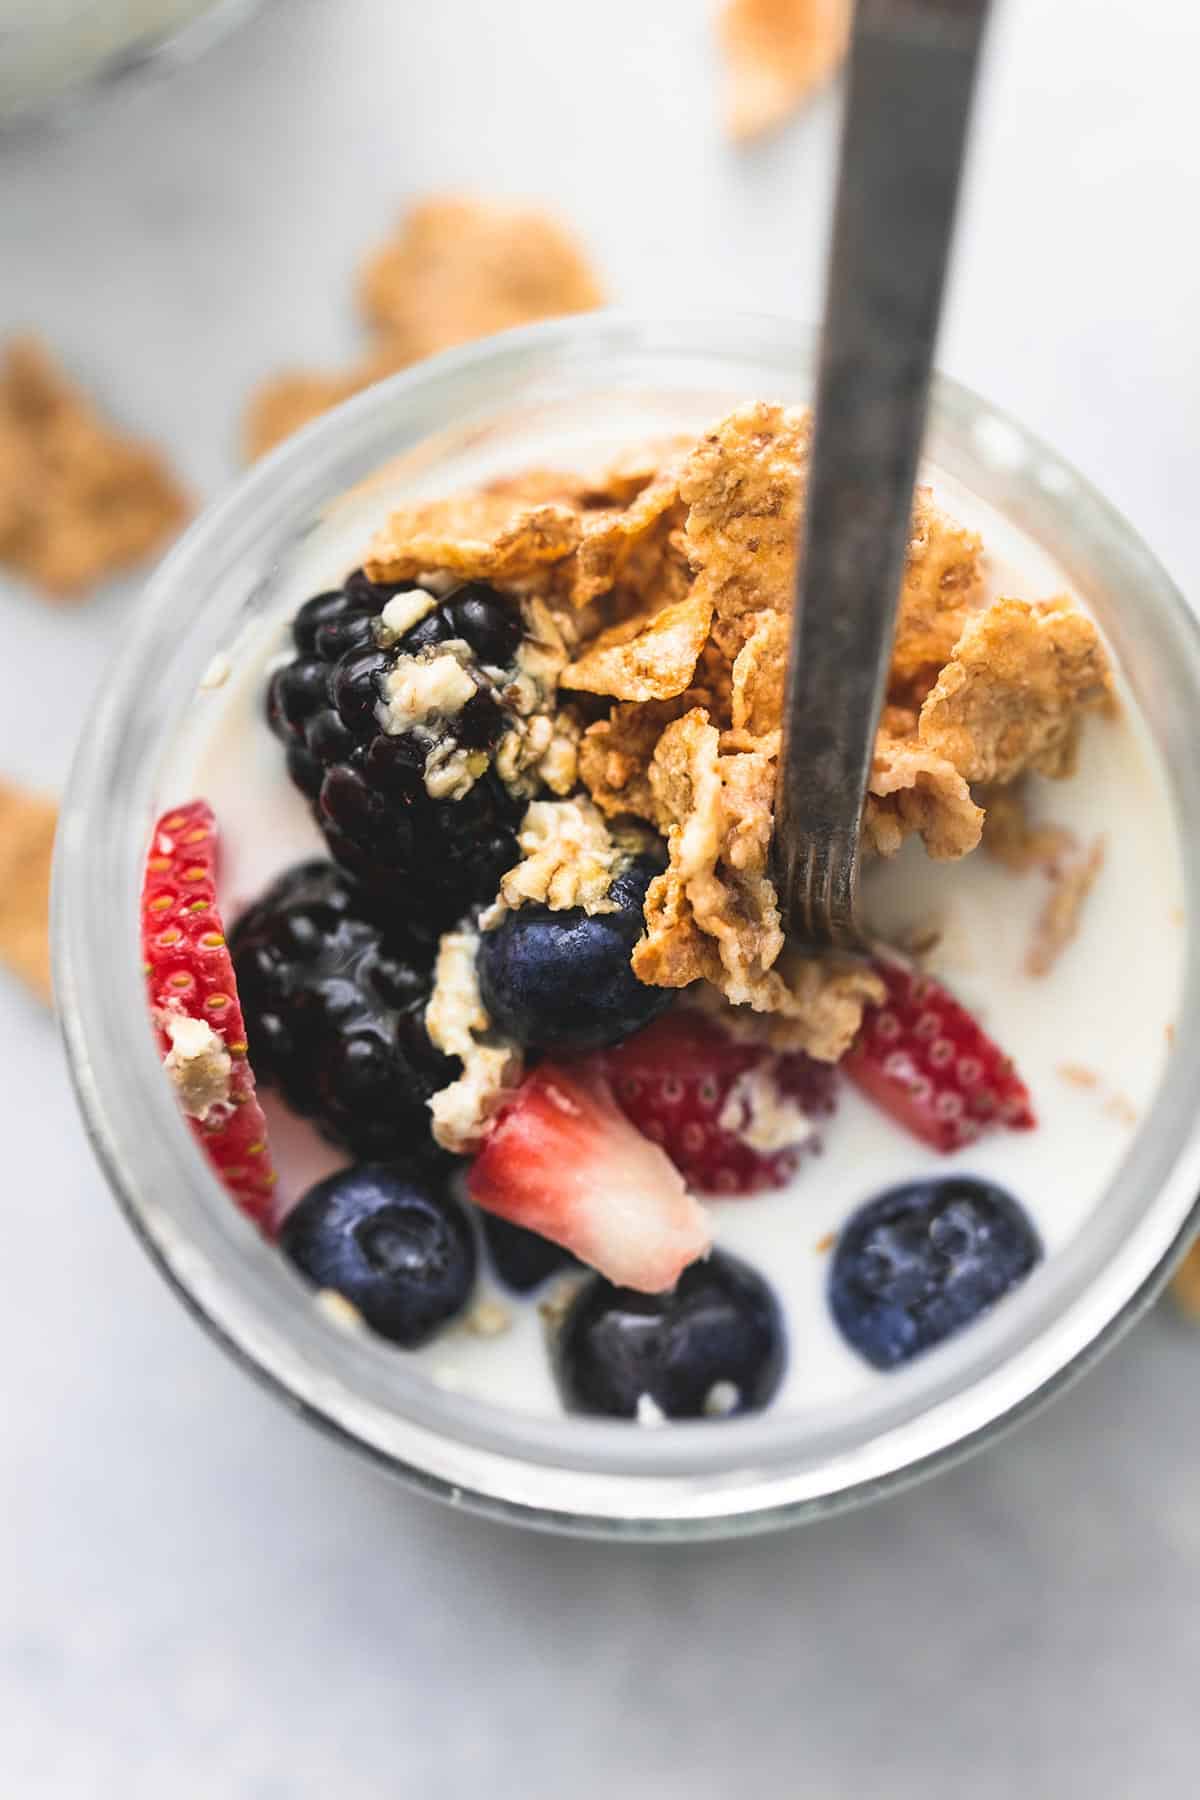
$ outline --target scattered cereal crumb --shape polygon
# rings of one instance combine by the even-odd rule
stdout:
[[[70,383],[45,346],[30,336],[9,342],[0,371],[0,561],[54,598],[78,597],[100,581],[144,557],[180,527],[188,505],[163,456],[147,444],[120,435],[104,421],[86,396]]]
[[[499,1300],[488,1296],[476,1302],[465,1317],[464,1328],[473,1335],[488,1339],[503,1335],[512,1328],[513,1318],[511,1310]]]
[[[1172,1295],[1181,1312],[1192,1322],[1200,1322],[1200,1243],[1195,1243],[1189,1250],[1176,1270],[1171,1283]]]
[[[412,208],[392,239],[366,260],[359,281],[360,302],[373,336],[372,346],[345,372],[287,371],[263,382],[251,396],[242,425],[246,457],[256,458],[326,409],[427,355],[483,335],[542,318],[590,310],[604,303],[604,293],[583,251],[563,225],[536,207],[461,197],[433,197]]]
[[[209,691],[219,689],[227,683],[232,672],[232,662],[226,653],[217,653],[210,661],[200,680],[199,686],[202,691]]]
[[[814,1247],[817,1254],[827,1254],[837,1242],[837,1232],[830,1231],[818,1239]]]
[[[48,1004],[52,999],[49,945],[49,899],[52,855],[58,811],[53,803],[0,780],[0,958]]]
[[[1165,1029],[1166,1041],[1169,1049],[1174,1049],[1176,1041],[1176,1027],[1174,1022],[1167,1022]]]
[[[665,1414],[649,1392],[644,1392],[637,1397],[636,1420],[640,1426],[652,1428],[661,1427],[668,1422]]]
[[[1103,866],[1105,847],[1103,840],[1097,840],[1087,853],[1061,859],[1049,872],[1051,890],[1035,925],[1033,939],[1026,958],[1026,972],[1035,977],[1045,977],[1078,932],[1083,906]]]
[[[569,1275],[560,1279],[546,1296],[538,1304],[537,1311],[547,1331],[553,1333],[560,1329],[586,1277]]]
[[[730,136],[740,140],[755,137],[778,126],[836,71],[845,53],[850,21],[850,0],[725,0],[717,23],[725,61],[725,121]]]
[[[1177,926],[1183,926],[1186,921],[1186,914],[1185,909],[1180,906],[1176,905],[1170,908],[1169,916],[1171,923]]]
[[[942,918],[931,918],[914,922],[900,931],[894,938],[896,948],[911,960],[920,961],[938,949],[945,935],[945,924]]]
[[[1052,824],[1034,824],[1027,815],[1025,791],[1019,781],[1013,785],[986,790],[980,796],[984,809],[982,842],[987,853],[1015,873],[1023,873],[1035,868],[1049,869],[1078,847],[1074,833],[1063,827]]]
[[[1074,1063],[1058,1064],[1057,1072],[1060,1078],[1070,1085],[1086,1090],[1094,1090],[1099,1085],[1099,1078],[1096,1072],[1088,1066]]]
[[[1105,1114],[1122,1124],[1132,1126],[1137,1124],[1139,1116],[1138,1108],[1124,1094],[1114,1093],[1107,1100],[1104,1107]]]
[[[314,1295],[314,1304],[331,1322],[343,1330],[357,1333],[363,1329],[363,1321],[360,1312],[346,1296],[334,1289],[322,1288]]]
[[[395,237],[365,260],[358,285],[361,308],[371,326],[412,361],[481,336],[540,319],[593,310],[605,303],[605,293],[579,241],[557,217],[538,206],[467,196],[434,196],[413,207],[401,222]]]
[[[731,1415],[741,1402],[741,1391],[734,1382],[727,1380],[719,1380],[712,1385],[705,1396],[703,1407],[705,1415],[711,1417],[725,1417]]]

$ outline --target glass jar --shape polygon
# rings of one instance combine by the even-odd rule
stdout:
[[[257,0],[0,0],[0,128],[18,125],[93,88],[167,56],[184,59],[200,52],[221,32],[248,13]]]
[[[1026,535],[1088,604],[1104,629],[1161,757],[1180,841],[1189,919],[1177,1039],[1162,1082],[1111,1185],[1074,1239],[973,1330],[827,1413],[781,1413],[646,1432],[612,1421],[528,1418],[434,1386],[387,1343],[343,1331],[227,1200],[190,1136],[158,1064],[146,1015],[138,939],[139,878],[152,818],[181,797],[160,787],[207,667],[282,605],[293,557],[321,531],[360,512],[367,529],[399,498],[451,490],[498,466],[569,465],[590,452],[670,430],[697,430],[747,396],[803,402],[811,390],[812,340],[796,326],[763,318],[644,318],[608,314],[537,326],[449,353],[362,394],[285,444],[194,525],[157,572],[86,729],[63,810],[54,899],[58,1002],[78,1094],[98,1156],[131,1222],[183,1299],[245,1366],[307,1416],[419,1485],[487,1512],[582,1533],[684,1537],[740,1532],[828,1513],[925,1473],[996,1435],[1078,1373],[1149,1303],[1192,1231],[1200,1185],[1200,942],[1193,923],[1200,896],[1200,787],[1192,775],[1200,690],[1200,630],[1166,574],[1114,510],[1055,455],[994,409],[945,380],[936,385],[927,449],[931,462]]]

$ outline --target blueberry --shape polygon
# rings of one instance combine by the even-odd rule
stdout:
[[[446,603],[446,613],[456,635],[467,642],[481,663],[502,668],[512,664],[522,637],[522,620],[517,606],[483,583],[472,582],[457,590]]]
[[[373,1330],[404,1348],[415,1348],[429,1340],[439,1328],[462,1311],[471,1296],[476,1274],[476,1243],[464,1210],[434,1177],[416,1175],[402,1165],[363,1164],[339,1172],[314,1186],[288,1215],[279,1237],[281,1248],[298,1269],[318,1287],[336,1291],[352,1303]]]
[[[1023,1207],[999,1186],[967,1175],[915,1181],[890,1190],[855,1213],[840,1235],[830,1272],[829,1299],[834,1319],[847,1341],[873,1366],[886,1370],[906,1361],[963,1328],[1026,1277],[1042,1255],[1040,1240]]]
[[[523,1228],[493,1214],[482,1213],[484,1236],[493,1266],[501,1280],[515,1291],[525,1293],[538,1286],[558,1270],[576,1264],[570,1252],[535,1232]]]
[[[649,1023],[673,1002],[672,990],[643,985],[633,973],[629,958],[643,930],[643,907],[646,891],[658,868],[652,859],[640,856],[615,878],[609,891],[617,910],[590,916],[581,909],[554,911],[539,905],[526,905],[506,915],[501,924],[481,936],[478,970],[482,999],[496,1029],[524,1046],[548,1049],[595,1049],[614,1044]]]
[[[571,1411],[635,1418],[644,1395],[668,1418],[700,1418],[761,1410],[773,1398],[781,1379],[786,1353],[780,1310],[769,1287],[752,1268],[727,1253],[717,1252],[688,1268],[670,1294],[648,1295],[616,1287],[597,1277],[580,1291],[565,1319],[557,1348],[558,1377],[564,1401]]]

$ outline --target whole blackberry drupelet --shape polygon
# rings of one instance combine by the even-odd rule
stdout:
[[[309,800],[334,858],[368,887],[402,904],[406,914],[437,930],[452,924],[474,904],[493,898],[501,875],[518,860],[515,832],[526,803],[508,791],[494,769],[493,752],[515,716],[503,698],[523,634],[518,606],[482,583],[467,583],[438,601],[414,583],[374,584],[359,568],[337,590],[317,595],[300,608],[291,627],[297,657],[271,675],[266,711],[271,728],[286,746],[290,777]]]
[[[314,860],[286,871],[240,919],[231,934],[231,947],[246,1023],[250,1058],[260,1084],[276,1086],[292,1110],[311,1119],[326,1137],[369,1159],[440,1157],[431,1138],[427,1099],[454,1078],[459,1065],[433,1048],[424,1029],[424,1009],[429,993],[433,945],[379,925],[370,899],[347,873],[330,863]]]

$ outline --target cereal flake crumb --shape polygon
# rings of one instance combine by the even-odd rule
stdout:
[[[927,488],[919,488],[915,498],[911,537],[907,553],[890,675],[890,690],[919,704],[950,657],[972,613],[979,607],[982,591],[982,545],[977,534],[962,529],[940,511]]]
[[[1082,1090],[1095,1090],[1099,1084],[1099,1077],[1096,1071],[1087,1065],[1069,1062],[1058,1065],[1056,1072],[1060,1078],[1069,1085]]]
[[[731,664],[765,612],[774,611],[790,617],[796,549],[804,491],[804,475],[811,435],[809,414],[760,402],[737,409],[705,436],[684,464],[679,493],[688,509],[683,541],[701,596],[713,604],[713,641]]]
[[[500,887],[504,905],[514,910],[527,902],[541,903],[554,911],[582,907],[589,915],[615,910],[608,890],[622,854],[598,809],[586,798],[531,802],[517,836],[523,859],[502,877]]]
[[[578,660],[567,666],[560,679],[563,687],[632,702],[672,699],[689,688],[712,621],[712,601],[693,591],[649,617],[642,615],[622,622],[601,633]]]
[[[290,370],[265,380],[253,393],[242,425],[246,457],[256,458],[322,412],[423,357],[492,332],[547,317],[590,310],[604,303],[603,290],[581,246],[555,217],[535,207],[462,196],[434,196],[411,208],[392,239],[367,258],[359,278],[360,304],[373,338],[369,349],[344,373]]]
[[[1192,1323],[1200,1322],[1200,1242],[1192,1246],[1179,1265],[1172,1279],[1171,1288],[1173,1298],[1181,1313]]]
[[[1041,603],[1002,598],[969,621],[949,661],[922,706],[918,731],[923,745],[945,757],[967,781],[1008,783],[1029,768],[1058,779],[1072,773],[1078,724],[1082,713],[1111,704],[1113,685],[1108,659],[1094,624],[1065,597]]]
[[[568,507],[552,504],[533,506],[498,495],[472,493],[405,506],[394,512],[369,545],[365,569],[371,580],[386,583],[411,579],[429,570],[445,571],[462,580],[511,581],[530,576],[571,553],[580,539],[579,517]]]
[[[49,939],[49,899],[52,856],[58,810],[52,802],[0,780],[0,958],[49,1005],[51,998]]]
[[[207,1021],[182,1014],[167,1013],[160,1020],[171,1047],[163,1059],[163,1066],[174,1085],[179,1103],[186,1115],[201,1122],[206,1121],[213,1109],[229,1105],[233,1062],[223,1040]]]
[[[364,1322],[361,1313],[347,1297],[335,1289],[321,1288],[314,1294],[314,1305],[333,1324],[347,1333],[356,1334],[364,1330]]]
[[[850,0],[725,0],[717,22],[725,63],[725,120],[729,135],[738,141],[753,138],[778,127],[819,87],[833,75],[845,54],[850,21]]]
[[[498,1299],[484,1296],[471,1307],[464,1320],[464,1328],[470,1334],[487,1340],[506,1334],[513,1326],[513,1316],[511,1310]]]
[[[649,1392],[643,1392],[638,1397],[636,1411],[636,1421],[639,1426],[650,1428],[657,1428],[667,1424],[667,1417]]]
[[[1026,972],[1037,979],[1048,975],[1062,954],[1077,934],[1084,905],[1103,866],[1105,851],[1104,840],[1098,840],[1086,851],[1063,857],[1049,870],[1050,892],[1035,925],[1033,939],[1026,958]]]
[[[972,799],[966,780],[945,758],[923,745],[917,737],[898,738],[881,728],[876,743],[863,822],[864,845],[884,857],[894,855],[908,835],[920,834],[928,854],[939,861],[960,858],[979,844],[984,814]]]
[[[1034,869],[1050,870],[1077,848],[1077,840],[1069,829],[1049,823],[1036,824],[1029,818],[1024,785],[1019,781],[1013,785],[983,791],[980,796],[985,809],[982,842],[986,852],[1014,873],[1024,873]]]
[[[445,933],[440,941],[432,993],[426,1009],[425,1025],[432,1044],[463,1062],[462,1075],[430,1099],[434,1138],[442,1147],[458,1155],[477,1149],[497,1108],[521,1080],[522,1060],[519,1050],[509,1043],[483,1041],[491,1025],[480,995],[476,969],[477,934],[469,929]]]
[[[368,323],[409,362],[470,340],[535,320],[588,311],[605,304],[605,293],[578,239],[557,217],[538,206],[462,195],[432,196],[410,209],[392,239],[368,257],[359,276],[359,300]]]
[[[0,561],[54,599],[76,598],[101,581],[140,560],[178,530],[189,507],[163,456],[147,444],[119,435],[66,376],[42,343],[29,336],[9,342],[0,371]]]
[[[1137,1124],[1139,1116],[1138,1109],[1128,1097],[1118,1092],[1110,1095],[1104,1106],[1105,1114],[1119,1123],[1131,1127]]]

